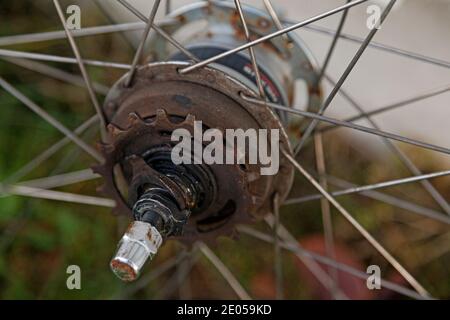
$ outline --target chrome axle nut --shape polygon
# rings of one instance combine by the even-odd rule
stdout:
[[[124,281],[130,282],[135,280],[138,278],[140,271],[145,263],[150,258],[151,260],[157,252],[162,243],[162,237],[158,230],[148,223],[140,221],[133,221],[130,225],[119,243],[117,252],[110,263],[110,267],[117,277]]]

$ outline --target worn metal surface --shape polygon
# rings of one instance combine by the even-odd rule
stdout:
[[[323,93],[317,81],[320,71],[315,59],[306,45],[297,34],[291,32],[288,37],[278,37],[254,47],[254,51],[263,83],[264,90],[269,101],[289,106],[300,96],[306,101],[305,109],[316,112],[321,104]],[[198,2],[186,5],[174,11],[161,22],[161,28],[176,39],[199,58],[203,60],[227,50],[237,47],[247,42],[238,13],[232,2],[220,1]],[[255,75],[247,52],[243,51],[224,59],[218,61],[212,65],[242,82],[247,86],[257,92]],[[243,9],[250,34],[250,39],[254,40],[270,33],[276,32],[278,28],[269,14],[263,10],[244,5]],[[149,55],[152,61],[160,61],[183,60],[181,55],[160,36],[153,34],[148,40]],[[302,121],[297,117],[281,112],[279,116],[285,127],[293,144],[297,143],[300,136]],[[239,58],[248,60],[248,66],[243,70],[237,65]]]
[[[123,183],[128,187],[132,176],[126,163],[132,155],[143,156],[151,147],[175,144],[170,141],[171,133],[178,128],[185,128],[194,135],[194,120],[202,120],[204,128],[216,128],[223,132],[227,129],[280,129],[280,147],[286,150],[291,150],[287,136],[277,116],[267,107],[256,106],[242,99],[239,93],[254,94],[250,89],[218,70],[206,67],[183,76],[176,71],[187,63],[156,63],[138,69],[132,87],[125,88],[121,79],[112,89],[105,102],[105,112],[110,123],[110,142],[102,147],[106,160],[105,164],[94,169],[105,177],[106,182],[102,190],[117,201],[116,212],[129,215],[131,206],[120,191],[118,174],[114,172],[114,168],[120,167]],[[214,176],[216,188],[215,197],[209,206],[193,212],[184,230],[183,238],[193,240],[214,238],[218,235],[231,234],[234,225],[238,223],[246,223],[271,211],[270,196],[277,192],[283,200],[289,191],[293,177],[293,167],[281,156],[279,173],[273,176],[260,176],[260,164],[239,165],[217,164],[210,165],[209,169]]]

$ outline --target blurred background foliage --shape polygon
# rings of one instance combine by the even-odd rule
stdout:
[[[199,255],[154,279],[134,285],[124,285],[109,272],[108,262],[127,223],[126,219],[113,216],[107,208],[13,196],[1,194],[0,202],[0,299],[98,299],[121,298],[236,298],[233,292],[207,259]],[[435,297],[450,298],[450,237],[446,225],[362,196],[340,196],[340,201],[354,217],[390,250]],[[8,181],[8,177],[61,138],[61,134],[2,89],[0,93],[0,181]],[[85,88],[65,83],[26,69],[2,58],[0,62],[0,76],[72,130],[95,113]],[[327,167],[329,173],[357,184],[367,184],[411,175],[394,157],[388,154],[374,154],[354,142],[348,131],[338,130],[324,136]],[[242,234],[237,240],[221,238],[211,247],[254,298],[274,298],[275,290],[273,270],[273,247]],[[21,1],[0,1],[0,37],[21,34],[58,30],[62,29],[51,1]],[[406,285],[385,261],[336,211],[332,210],[338,260],[364,271],[369,264],[381,265],[383,278]],[[282,221],[305,248],[324,254],[320,205],[317,200],[299,205],[284,206],[282,210]],[[134,51],[121,33],[96,36],[76,38],[84,58],[130,63]],[[285,252],[283,258],[285,297],[289,299],[330,297],[293,255]],[[93,164],[93,160],[73,145],[69,144],[23,179],[27,180],[83,169]],[[378,292],[367,291],[365,282],[339,272],[339,280],[343,291],[353,298],[399,298],[385,289]],[[72,52],[66,40],[54,40],[6,47],[7,49],[36,52],[72,57]],[[382,190],[387,193],[438,210],[435,204],[417,183]],[[109,20],[92,1],[76,1],[82,7],[82,27],[110,24]],[[430,153],[401,145],[425,173],[445,169]],[[148,265],[142,277],[144,279],[159,265],[182,250],[182,244],[169,240],[155,260]],[[109,87],[122,75],[123,70],[87,67],[92,80]],[[66,286],[66,267],[73,264],[80,265],[82,272],[82,290],[68,290]],[[102,181],[96,180],[55,189],[80,194],[95,195],[95,189]],[[314,189],[302,178],[297,176],[291,197],[314,193]],[[314,151],[310,145],[299,160],[309,168],[314,169]],[[450,194],[450,179],[443,178],[432,181],[445,197]],[[73,74],[80,74],[77,65],[42,62]],[[177,274],[183,268],[191,269],[189,275],[178,289],[174,284]],[[86,131],[82,136],[93,144],[99,139],[96,129]],[[266,232],[270,230],[260,222],[255,228]],[[61,1],[64,6],[72,3]]]

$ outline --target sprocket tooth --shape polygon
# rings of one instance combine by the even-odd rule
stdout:
[[[161,109],[157,109],[156,112],[156,117],[159,121],[159,119],[167,118],[167,114],[165,110],[160,108]]]
[[[172,126],[173,125],[171,121],[170,121],[166,111],[163,109],[157,109],[156,114],[156,118],[155,123],[158,123],[159,125],[164,124],[170,126]]]
[[[194,115],[190,114],[188,114],[183,122],[184,126],[185,125],[193,126],[196,119]]]
[[[129,128],[135,125],[144,123],[144,121],[137,113],[133,112],[130,112],[128,116],[128,122]]]
[[[115,125],[111,123],[107,125],[107,129],[108,131],[114,138],[119,137],[119,136],[124,134],[126,132]]]

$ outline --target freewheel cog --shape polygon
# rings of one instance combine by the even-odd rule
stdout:
[[[262,164],[188,164],[176,165],[171,161],[170,153],[176,142],[171,141],[172,132],[177,129],[185,129],[195,137],[194,121],[202,121],[204,130],[214,128],[225,134],[225,129],[279,129],[279,147],[290,151],[288,138],[278,118],[269,108],[250,104],[242,98],[242,94],[254,96],[253,91],[221,71],[206,67],[184,75],[177,71],[188,64],[182,63],[158,63],[147,65],[138,69],[130,87],[124,87],[125,76],[115,84],[106,98],[104,109],[109,125],[109,141],[101,146],[106,162],[93,169],[106,179],[101,191],[116,200],[115,213],[133,215],[136,221],[146,221],[160,232],[163,238],[173,236],[189,243],[198,240],[212,240],[222,235],[232,235],[235,224],[248,223],[272,211],[272,198],[277,193],[281,201],[288,195],[293,178],[293,168],[284,157],[280,157],[278,174],[270,175],[261,175]],[[130,268],[123,255],[115,260],[113,269],[120,277],[134,279],[138,270],[130,275]],[[142,230],[137,227],[129,230]]]

